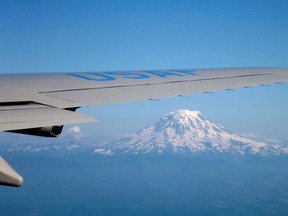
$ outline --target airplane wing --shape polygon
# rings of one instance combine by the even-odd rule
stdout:
[[[110,103],[142,100],[196,93],[209,92],[219,90],[230,89],[276,83],[288,81],[288,69],[284,68],[227,68],[225,69],[193,69],[171,70],[129,71],[119,71],[76,73],[18,74],[12,74],[0,75],[0,131],[10,131],[14,132],[45,136],[55,136],[62,132],[62,125],[67,124],[93,121],[95,119],[73,112],[78,108],[84,106],[97,105]]]
[[[227,68],[225,69],[193,69],[171,70],[129,71],[123,71],[91,72],[83,73],[79,72],[69,73],[23,74],[12,74],[0,75],[0,131],[7,131],[42,136],[49,136],[53,137],[60,134],[64,124],[95,121],[93,119],[75,112],[77,108],[85,106],[150,99],[196,93],[202,93],[220,90],[230,89],[277,83],[288,82],[288,68]],[[6,163],[4,159],[0,157],[0,184],[12,186],[21,186],[23,180],[21,176]]]

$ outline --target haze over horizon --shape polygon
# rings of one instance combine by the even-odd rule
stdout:
[[[71,126],[59,137],[55,139],[15,134],[5,133],[0,134],[2,142],[0,147],[0,151],[4,154],[10,156],[29,153],[42,154],[80,154],[84,153],[88,154],[100,154],[110,156],[118,155],[157,154],[188,154],[186,155],[213,153],[218,154],[224,153],[243,156],[256,155],[265,157],[282,156],[288,156],[288,145],[272,138],[262,137],[256,134],[252,134],[236,133],[209,119],[199,111],[193,111],[185,109],[180,109],[166,114],[152,124],[131,133],[114,136],[100,137],[94,134],[89,134],[85,132],[78,126]],[[18,141],[21,136],[21,143]]]

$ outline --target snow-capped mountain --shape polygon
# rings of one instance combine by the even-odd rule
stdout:
[[[238,154],[242,155],[247,153],[265,155],[271,155],[288,154],[288,149],[275,144],[268,144],[263,142],[252,140],[231,132],[225,129],[220,125],[213,122],[204,117],[199,111],[191,111],[182,109],[168,114],[163,117],[153,125],[142,129],[135,133],[127,135],[122,138],[107,143],[100,148],[95,149],[95,152],[101,154],[117,154],[125,153],[134,154],[157,153],[193,153],[212,152],[217,153],[224,152]]]

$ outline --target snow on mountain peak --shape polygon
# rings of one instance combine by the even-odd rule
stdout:
[[[215,131],[222,131],[223,128],[221,126],[211,122],[207,119],[198,111],[193,111],[181,109],[177,111],[168,113],[152,126],[153,130],[156,132],[164,132],[171,137],[179,136],[183,138],[183,137],[198,138],[203,138],[210,135],[216,135]],[[150,128],[152,127],[147,127]]]
[[[173,112],[171,112],[166,115],[171,115],[175,117],[176,118],[182,117],[195,118],[202,115],[200,111],[191,111],[187,109],[181,109]]]
[[[168,152],[172,153],[181,152],[189,153],[198,152],[227,152],[241,154],[248,153],[266,155],[288,153],[288,150],[278,145],[270,145],[266,143],[252,140],[224,129],[224,127],[209,120],[198,111],[192,111],[185,109],[181,109],[170,113],[159,119],[155,124],[154,124],[117,140],[107,143],[104,147],[110,149],[114,152],[120,152],[136,154],[143,153],[149,153],[156,152],[161,153]]]
[[[202,112],[196,111],[192,111],[184,109],[182,109],[177,111],[171,112],[164,116],[162,119],[166,119],[169,118],[174,120],[175,121],[179,121],[179,123],[184,124],[190,124],[192,123],[194,119],[198,119],[203,120],[204,118],[204,116],[200,113]]]

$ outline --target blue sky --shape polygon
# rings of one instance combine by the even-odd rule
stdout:
[[[288,1],[251,0],[233,1],[229,0],[209,1],[162,0],[154,1],[121,0],[117,1],[76,1],[0,0],[0,73],[51,72],[152,69],[265,66],[288,67]],[[92,108],[85,108],[79,111],[101,120],[100,122],[81,126],[84,131],[90,132],[95,131],[95,135],[119,134],[135,130],[152,123],[167,112],[182,108],[199,110],[209,118],[236,132],[255,133],[262,136],[280,139],[288,142],[287,126],[288,122],[288,84],[225,92],[225,91],[208,94],[191,95],[186,98],[175,98],[100,106]]]

